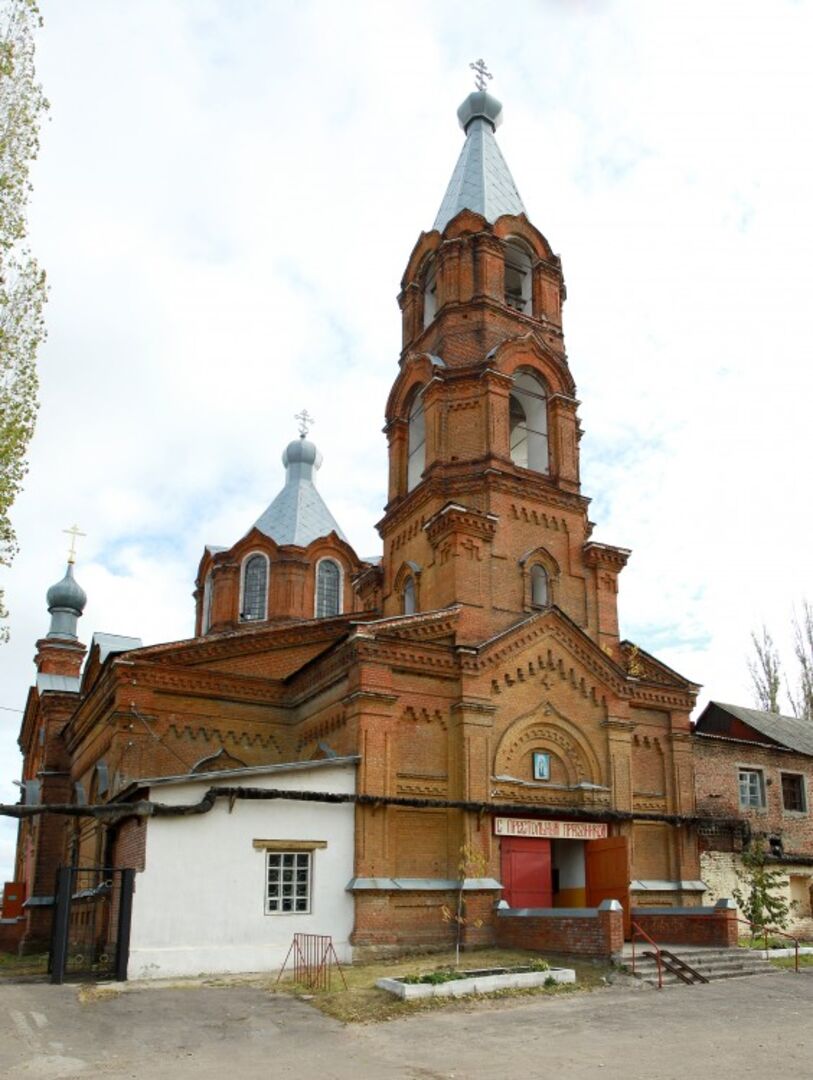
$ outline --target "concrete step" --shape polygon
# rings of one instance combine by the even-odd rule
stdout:
[[[769,962],[752,951],[739,949],[699,950],[673,948],[669,951],[710,981],[732,978],[746,977],[759,974],[773,974],[778,972]],[[636,975],[648,983],[657,985],[657,963],[655,959],[637,954],[636,959]],[[663,978],[663,985],[685,985],[681,979],[664,967]]]

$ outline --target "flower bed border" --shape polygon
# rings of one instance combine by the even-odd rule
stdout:
[[[488,970],[473,972],[461,971],[460,977],[441,983],[407,983],[398,978],[381,978],[375,985],[405,1000],[412,1000],[430,997],[459,997],[477,993],[487,993],[508,989],[523,989],[544,986],[549,979],[559,984],[572,984],[576,982],[575,970],[565,968],[551,968],[546,970],[503,971],[489,975]]]

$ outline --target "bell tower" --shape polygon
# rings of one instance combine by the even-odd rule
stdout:
[[[502,104],[484,90],[482,78],[457,111],[466,138],[432,230],[420,235],[404,272],[400,296],[403,341],[398,373],[385,410],[390,463],[388,502],[379,527],[384,543],[384,611],[386,616],[460,605],[460,641],[480,641],[521,620],[534,610],[554,604],[610,651],[617,649],[616,578],[630,553],[589,542],[588,501],[580,494],[578,401],[564,346],[561,309],[566,294],[560,259],[530,219],[494,135],[502,119]]]

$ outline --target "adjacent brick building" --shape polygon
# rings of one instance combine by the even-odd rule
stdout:
[[[354,947],[377,950],[443,943],[455,933],[441,911],[453,902],[462,861],[469,907],[485,921],[470,938],[489,941],[495,901],[537,909],[598,907],[602,900],[667,905],[697,904],[700,894],[690,722],[697,686],[619,636],[618,583],[630,551],[593,540],[588,499],[580,490],[578,399],[562,336],[564,281],[560,259],[529,219],[494,137],[502,106],[482,91],[470,95],[459,111],[465,144],[434,227],[421,234],[407,263],[400,295],[404,343],[385,410],[388,447],[388,498],[380,524],[383,558],[359,559],[317,493],[312,476],[320,458],[306,431],[285,450],[286,487],[245,536],[229,547],[205,549],[196,581],[195,637],[147,648],[95,639],[80,678],[83,649],[76,641],[77,601],[66,626],[53,627],[49,656],[68,655],[65,686],[47,682],[31,692],[21,738],[27,779],[47,773],[73,800],[106,801],[141,779],[339,756],[358,756],[358,791],[381,802],[356,808],[355,873],[347,885],[355,903]],[[58,825],[62,858],[95,862],[148,859],[131,824],[121,835],[88,818],[83,825]],[[32,898],[47,902],[55,856],[43,846],[48,821],[22,826],[17,869]]]
[[[739,706],[710,702],[697,721],[694,736],[694,767],[698,810],[710,819],[700,830],[701,874],[711,900],[731,896],[738,882],[737,871],[742,846],[754,838],[765,846],[771,866],[785,874],[787,899],[792,905],[790,930],[806,937],[813,937],[811,906],[813,895],[813,818],[810,813],[810,800],[813,789],[813,729],[808,721]],[[714,820],[740,818],[742,827],[717,826]]]

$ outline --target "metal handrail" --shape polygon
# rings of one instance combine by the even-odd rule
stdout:
[[[774,934],[786,938],[794,942],[795,952],[795,972],[799,974],[799,950],[800,944],[799,939],[777,928],[771,927],[765,924],[757,924],[749,920],[737,916],[736,921],[750,926],[754,930],[761,931],[764,935],[764,947],[767,959],[768,947],[768,934]],[[756,933],[751,935],[756,938]]]
[[[631,925],[633,932],[631,937],[632,951],[632,970],[634,975],[636,972],[636,961],[635,944],[636,936],[639,935],[652,945],[655,949],[658,972],[658,989],[663,989],[661,949],[653,939],[635,922],[631,920]]]

